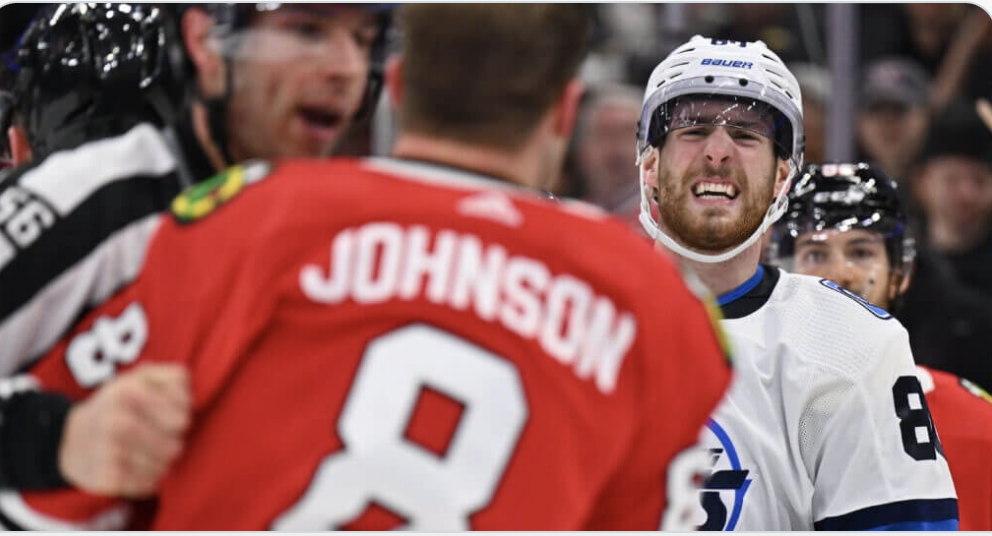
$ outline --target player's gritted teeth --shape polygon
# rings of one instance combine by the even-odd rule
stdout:
[[[689,190],[695,203],[705,206],[730,206],[736,204],[741,194],[741,189],[737,181],[714,174],[708,173],[702,177],[692,181]]]
[[[693,195],[699,198],[709,198],[736,199],[739,194],[739,190],[734,184],[727,182],[721,182],[705,180],[694,184],[692,188]]]

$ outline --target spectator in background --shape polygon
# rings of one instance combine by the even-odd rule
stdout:
[[[910,58],[921,64],[933,81],[933,93],[930,101],[931,109],[940,110],[949,103],[959,98],[971,99],[983,96],[988,97],[992,91],[992,44],[990,40],[990,19],[988,13],[980,7],[961,3],[906,3],[862,6],[862,35],[860,47],[864,64],[882,56],[897,55]]]
[[[826,63],[825,38],[826,5],[806,3],[694,3],[689,6],[692,17],[690,34],[697,33],[720,36],[725,39],[753,41],[760,40],[777,53],[787,64],[795,62],[812,62],[822,64]]]
[[[825,160],[826,114],[826,106],[830,90],[830,73],[825,67],[812,63],[796,63],[789,66],[799,83],[803,98],[804,125],[806,136],[804,157],[807,161],[818,162]]]
[[[582,182],[585,200],[621,217],[635,226],[639,207],[638,169],[630,156],[631,144],[636,135],[636,126],[640,115],[641,95],[637,88],[619,85],[604,85],[589,90],[580,112],[573,147],[577,179]]]
[[[948,261],[956,277],[966,286],[983,293],[988,299],[992,299],[992,272],[988,269],[992,264],[992,134],[981,121],[970,102],[957,102],[936,117],[930,130],[913,179],[913,195],[923,211],[924,225],[920,239]]]
[[[929,80],[927,73],[921,66],[905,58],[889,57],[872,62],[865,70],[862,87],[861,104],[858,120],[858,139],[865,159],[877,163],[892,177],[899,182],[904,181],[925,138],[929,122],[927,103],[930,95]]]

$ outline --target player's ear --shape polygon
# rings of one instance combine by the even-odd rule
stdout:
[[[896,273],[891,276],[888,286],[887,293],[887,297],[890,304],[894,303],[899,297],[906,293],[913,277],[909,274],[902,274]]]
[[[584,84],[578,79],[572,79],[566,86],[562,94],[559,107],[559,111],[555,125],[555,132],[562,137],[567,139],[572,135],[578,116],[581,98],[584,91]]]
[[[194,8],[186,11],[183,15],[181,21],[182,39],[191,61],[194,65],[196,71],[197,89],[209,97],[221,95],[225,92],[226,80],[226,65],[219,51],[219,45],[211,34],[214,24],[214,19],[202,9]]]
[[[902,295],[906,293],[912,280],[912,274],[906,274],[898,277],[898,283],[899,284],[895,285],[896,296]]]
[[[643,155],[639,162],[640,167],[642,172],[641,175],[645,185],[651,193],[651,199],[657,199],[658,181],[659,148],[651,148]]]
[[[19,126],[14,125],[9,127],[7,132],[9,143],[12,162],[14,166],[19,166],[25,164],[31,160],[32,156],[32,151],[29,143],[27,134],[24,128]]]
[[[404,83],[403,72],[403,63],[401,55],[394,55],[388,59],[384,70],[385,84],[393,110],[401,107]]]
[[[776,160],[777,164],[776,179],[774,191],[778,195],[785,184],[790,172],[790,168],[788,160],[778,158]]]

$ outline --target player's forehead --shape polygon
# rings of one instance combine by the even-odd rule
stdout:
[[[769,132],[773,129],[775,122],[771,108],[763,103],[749,99],[727,98],[716,96],[687,95],[679,98],[674,101],[670,115],[670,125],[676,128],[697,125],[721,125],[738,127],[765,132]]]
[[[878,247],[884,247],[884,237],[881,233],[864,229],[849,229],[845,230],[835,229],[801,232],[796,239],[796,248],[831,247],[841,248],[855,246]]]
[[[374,9],[365,9],[356,4],[310,3],[278,3],[266,4],[258,4],[250,19],[250,26],[255,27],[263,27],[288,19],[328,25],[357,25],[372,26],[376,24],[377,20]]]

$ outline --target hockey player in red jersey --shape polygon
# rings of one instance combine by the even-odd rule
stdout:
[[[894,183],[876,167],[864,163],[810,165],[804,172],[790,196],[789,210],[778,227],[774,259],[795,272],[826,278],[838,283],[865,303],[891,312],[910,283],[914,259],[914,243],[907,230],[907,220]],[[992,398],[971,382],[948,373],[917,366],[917,375],[939,436],[939,442],[951,471],[958,497],[959,530],[992,530]]]
[[[669,262],[620,222],[585,204],[551,202],[534,193],[559,170],[582,88],[575,76],[583,55],[589,20],[583,8],[565,4],[407,5],[401,9],[404,58],[387,68],[388,88],[399,108],[401,130],[392,159],[256,162],[235,168],[179,196],[155,232],[139,278],[84,319],[33,371],[42,385],[81,399],[106,380],[145,363],[181,362],[189,368],[194,416],[184,452],[160,485],[153,529],[265,529],[312,530],[401,527],[418,530],[507,529],[629,529],[686,528],[683,512],[699,498],[692,484],[709,466],[709,456],[694,447],[703,424],[729,382],[730,369],[705,307]],[[117,528],[126,517],[125,505],[74,494],[6,495],[0,501],[4,521],[28,528]],[[617,272],[617,258],[630,268]]]

